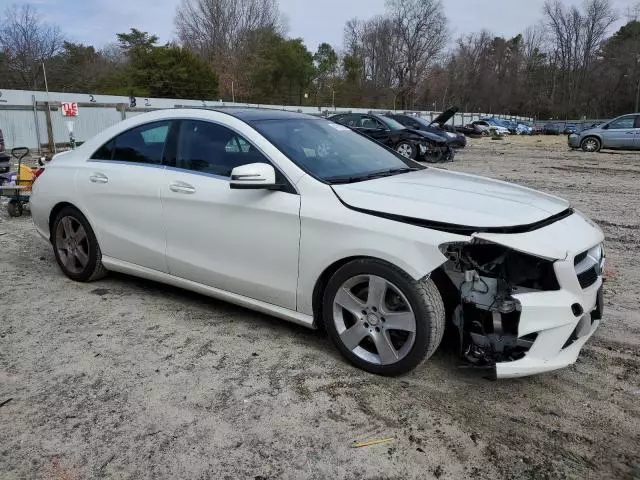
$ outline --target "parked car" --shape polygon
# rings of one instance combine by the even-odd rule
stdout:
[[[389,114],[385,116],[397,121],[407,128],[420,131],[433,133],[441,137],[453,148],[465,148],[467,141],[465,135],[458,132],[447,131],[443,127],[450,118],[456,113],[457,109],[451,109],[436,117],[433,121],[427,120],[419,116],[400,114]]]
[[[10,171],[11,165],[11,155],[6,151],[4,139],[3,134],[1,129],[0,131],[0,173],[5,173]]]
[[[563,131],[564,134],[569,135],[575,133],[577,133],[579,130],[577,125],[575,124],[566,124]]]
[[[640,150],[640,113],[634,113],[621,116],[603,124],[569,135],[568,139],[568,143],[571,148],[580,148],[586,152],[598,152],[603,148],[608,149],[631,150]]]
[[[530,125],[526,123],[522,122],[518,122],[517,125],[516,129],[516,133],[520,135],[532,135],[533,133],[533,127]]]
[[[387,116],[375,114],[337,114],[328,118],[333,121],[349,127],[370,138],[394,150],[405,157],[417,160],[424,160],[437,162],[454,160],[455,152],[441,135],[407,128],[395,120]]]
[[[489,134],[488,128],[471,123],[460,127],[457,127],[456,130],[461,133],[472,138],[477,138]]]
[[[562,133],[562,128],[560,124],[556,123],[546,123],[543,128],[543,134],[548,135],[558,135]]]
[[[486,119],[484,120],[480,120],[472,122],[472,124],[482,128],[487,134],[491,134],[496,133],[500,135],[508,135],[510,134],[509,130],[505,127],[497,124],[491,120]]]
[[[323,325],[338,350],[353,364],[375,374],[394,375],[412,370],[438,348],[446,325],[459,333],[460,350],[471,363],[485,366],[496,378],[517,377],[554,370],[571,364],[599,325],[602,314],[603,232],[561,198],[501,181],[424,166],[399,155],[340,124],[311,116],[278,110],[223,108],[162,110],[141,114],[116,124],[64,156],[64,161],[54,158],[33,185],[32,216],[37,232],[51,243],[58,266],[72,280],[84,282],[97,279],[112,271],[143,277],[228,301],[312,328]]]

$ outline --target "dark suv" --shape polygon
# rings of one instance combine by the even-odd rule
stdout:
[[[0,131],[0,173],[4,173],[9,172],[11,165],[11,156],[5,151],[5,147],[4,138],[1,129]]]

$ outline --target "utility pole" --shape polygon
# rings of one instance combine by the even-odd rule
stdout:
[[[231,83],[232,97],[232,102],[235,103],[235,99],[234,86],[234,82],[232,79]]]
[[[636,95],[635,108],[635,112],[633,113],[638,113],[640,110],[640,77],[638,80]]]

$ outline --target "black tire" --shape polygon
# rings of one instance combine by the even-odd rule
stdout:
[[[81,212],[73,207],[64,207],[58,214],[52,225],[51,232],[51,241],[56,259],[59,266],[65,275],[74,281],[83,282],[89,282],[100,279],[107,274],[107,270],[102,264],[101,260],[102,256],[101,251],[94,233],[89,223]],[[56,233],[59,223],[66,217],[71,217],[81,224],[86,233],[88,249],[88,262],[80,272],[72,272],[65,266],[62,260],[56,244],[57,238]]]
[[[23,208],[22,203],[16,200],[10,200],[7,205],[7,210],[10,217],[19,217],[23,215]]]
[[[445,328],[445,308],[440,294],[433,280],[427,278],[417,281],[402,270],[386,262],[374,259],[361,259],[350,262],[339,269],[329,280],[323,296],[323,320],[328,335],[341,354],[352,364],[366,371],[379,375],[392,376],[403,374],[415,368],[434,353],[441,342]],[[401,291],[408,301],[415,316],[415,332],[414,343],[406,355],[395,363],[385,365],[366,361],[355,354],[345,346],[340,338],[333,316],[333,305],[336,294],[347,280],[362,275],[375,275],[391,283]]]
[[[449,162],[453,162],[455,158],[456,152],[455,148],[449,147],[448,151],[445,157],[445,161]]]
[[[596,137],[591,136],[583,139],[580,145],[581,149],[585,152],[592,153],[596,153],[600,151],[602,147],[601,141]]]
[[[401,148],[405,148],[411,152],[409,157],[407,157],[413,160],[417,159],[418,154],[418,150],[417,146],[413,143],[408,141],[402,141],[397,144],[396,144],[395,148],[396,152],[400,153]]]

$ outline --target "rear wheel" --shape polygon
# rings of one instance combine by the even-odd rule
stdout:
[[[417,157],[417,146],[409,142],[401,142],[395,146],[396,151],[401,155],[407,158],[414,159]]]
[[[591,152],[589,153],[598,152],[601,148],[601,143],[599,139],[595,137],[588,137],[583,139],[581,143],[581,149],[586,152]]]
[[[94,233],[85,217],[76,209],[72,207],[66,207],[61,210],[57,216],[52,228],[52,242],[56,259],[63,273],[73,280],[84,282],[95,280],[101,278],[106,274],[106,270],[102,264],[101,259],[102,255]]]
[[[431,279],[416,281],[400,269],[381,261],[372,259],[364,259],[351,262],[339,269],[330,280],[324,293],[323,314],[327,333],[341,353],[353,364],[369,372],[384,375],[398,375],[412,370],[425,359],[431,356],[441,342],[445,323],[445,312],[443,302],[437,288]]]
[[[19,217],[23,215],[23,207],[20,201],[16,200],[10,200],[7,205],[7,209],[9,216],[14,217]]]

